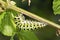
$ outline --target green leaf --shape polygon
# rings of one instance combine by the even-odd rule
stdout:
[[[2,34],[6,35],[7,36],[11,36],[15,34],[16,28],[14,25],[15,25],[13,22],[12,18],[11,17],[11,12],[10,11],[6,11],[6,15],[5,13],[3,20],[2,18],[2,24],[1,22],[2,31],[1,29]]]
[[[4,18],[4,14],[7,12],[4,12],[0,14],[0,22],[1,24],[1,20]]]
[[[0,14],[0,32],[1,30],[1,22],[4,17],[4,16],[6,12],[4,12]]]
[[[60,0],[54,0],[53,2],[53,6],[54,14],[57,15],[55,14],[60,14]]]
[[[21,30],[18,35],[19,36],[19,40],[38,40],[37,36],[31,31],[25,30]]]

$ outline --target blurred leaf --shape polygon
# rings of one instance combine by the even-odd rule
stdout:
[[[5,13],[4,11],[1,15],[0,13],[0,32],[1,30],[1,22],[4,17]]]
[[[1,21],[4,17],[5,12],[4,12],[0,14],[0,24],[1,22]]]
[[[5,14],[3,19],[2,20],[1,26],[2,28],[2,33],[7,36],[12,36],[15,32],[15,27],[12,22],[14,22],[10,20],[12,19],[11,16],[11,12],[7,11],[6,10],[6,14]]]
[[[21,30],[18,34],[20,40],[38,40],[37,36],[31,31],[25,30]]]
[[[13,37],[12,35],[10,39],[10,40],[14,40],[14,37],[13,39],[14,36],[13,34]]]
[[[41,29],[40,28],[38,32],[40,33],[37,33],[40,38],[38,39],[49,40],[54,40],[54,39],[56,36],[56,29],[55,28],[50,26],[47,26],[45,27]]]
[[[55,14],[60,14],[60,0],[54,0],[53,2],[53,6],[54,14],[57,15]]]
[[[10,40],[10,37],[6,36],[4,36],[1,32],[0,35],[0,40]]]

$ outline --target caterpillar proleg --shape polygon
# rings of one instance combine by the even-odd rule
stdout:
[[[15,17],[15,23],[18,28],[25,30],[33,30],[38,28],[39,26],[39,28],[43,27],[47,25],[47,23],[35,21],[26,19],[25,18],[23,15],[24,14],[21,14]]]

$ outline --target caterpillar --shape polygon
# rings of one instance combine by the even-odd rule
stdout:
[[[24,14],[20,14],[14,17],[14,18],[16,26],[22,30],[33,30],[38,28],[43,27],[47,25],[47,23],[35,21],[26,19],[25,18],[23,15]]]

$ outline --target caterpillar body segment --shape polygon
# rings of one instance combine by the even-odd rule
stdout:
[[[21,14],[17,16],[15,16],[15,23],[18,28],[25,30],[31,30],[38,29],[38,26],[40,28],[46,26],[47,24],[47,23],[35,21],[26,19],[25,21],[25,17]]]

